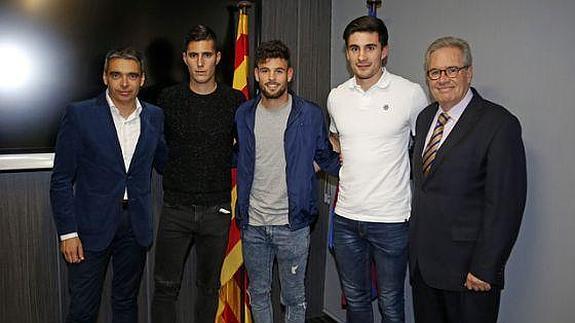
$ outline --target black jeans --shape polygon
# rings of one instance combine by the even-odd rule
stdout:
[[[196,260],[195,264],[197,293],[194,305],[194,322],[201,323],[210,323],[214,322],[218,304],[218,294],[220,286],[220,273],[225,255],[231,214],[226,214],[222,209],[230,211],[230,203],[225,203],[207,207],[203,206],[187,207],[164,205],[160,220],[156,245],[154,277],[155,287],[152,309],[152,323],[176,322],[176,303],[181,285],[183,269],[191,247],[195,244]]]

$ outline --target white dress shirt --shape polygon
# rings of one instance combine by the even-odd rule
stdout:
[[[107,91],[106,92],[106,98],[108,102],[116,130],[123,157],[126,172],[128,171],[140,134],[141,126],[140,115],[142,107],[138,99],[136,97],[136,108],[126,119],[121,115],[119,109],[114,104]],[[128,199],[127,187],[124,195],[124,199]]]
[[[438,148],[439,149],[450,133],[467,107],[473,96],[472,92],[469,88],[466,94],[461,101],[454,106],[446,113],[449,117],[447,122],[443,128],[443,132]],[[428,131],[424,147],[426,147],[429,141],[430,140],[436,124],[437,124],[439,116],[444,111],[440,106],[435,115],[433,119],[429,130]],[[424,148],[422,152],[422,157],[425,150]]]

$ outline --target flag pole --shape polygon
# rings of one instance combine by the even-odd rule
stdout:
[[[240,310],[240,323],[247,323],[246,314],[246,306],[245,291],[247,287],[246,284],[246,274],[244,264],[239,269],[239,273],[241,277],[240,282],[240,291],[241,289],[240,297],[240,301],[241,305]],[[250,1],[238,1],[237,6],[239,13],[238,17],[242,15],[247,14],[247,10],[252,5]]]
[[[243,264],[239,269],[240,280],[240,304],[241,302],[240,311],[240,323],[251,323],[251,316],[247,313],[246,302],[247,301],[245,296],[247,287],[247,275]],[[239,14],[238,21],[242,15],[247,15],[247,11],[252,5],[252,1],[243,0],[242,1],[238,1],[237,6],[239,10]],[[249,99],[249,87],[246,83],[247,92],[243,94]],[[244,50],[249,51],[249,46]],[[245,31],[249,33],[249,28]],[[245,63],[248,64],[247,60]]]
[[[244,14],[246,9],[252,6],[252,5],[251,1],[244,0],[242,1],[238,1],[237,6]]]
[[[381,7],[382,1],[380,0],[366,0],[366,2],[368,9],[368,15],[370,16],[377,17],[377,8]]]

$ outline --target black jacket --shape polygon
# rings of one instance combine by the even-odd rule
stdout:
[[[425,282],[433,288],[456,291],[463,290],[468,272],[498,288],[504,288],[504,268],[518,234],[526,199],[526,161],[519,120],[504,108],[484,99],[472,88],[474,96],[455,126],[440,148],[428,176],[423,175],[421,158],[426,136],[438,107],[438,103],[433,103],[421,112],[417,120],[413,159],[414,193],[409,238],[409,257],[411,275],[417,265]]]

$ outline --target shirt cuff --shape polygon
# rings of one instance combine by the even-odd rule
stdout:
[[[71,232],[73,233],[63,234],[65,235],[60,235],[60,241],[63,241],[69,239],[78,237],[78,233],[76,232]]]

